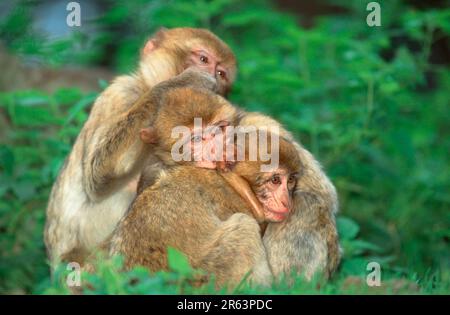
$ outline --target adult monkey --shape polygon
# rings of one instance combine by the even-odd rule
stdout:
[[[145,158],[146,150],[139,138],[139,130],[147,125],[145,110],[132,106],[144,92],[159,82],[171,78],[190,66],[194,65],[214,75],[218,82],[218,91],[223,94],[228,91],[234,79],[235,69],[235,58],[227,46],[208,31],[192,29],[174,29],[160,32],[146,44],[138,73],[134,76],[120,77],[101,95],[94,105],[90,116],[79,136],[52,190],[47,211],[45,239],[50,258],[53,263],[72,251],[79,252],[88,252],[106,238],[112,231],[134,198],[136,187],[133,183]],[[273,271],[276,276],[293,271],[303,272],[309,277],[317,270],[323,270],[330,275],[339,262],[339,248],[334,216],[338,206],[335,189],[311,154],[296,143],[288,132],[280,128],[281,135],[294,143],[297,148],[304,170],[299,182],[295,196],[295,211],[287,221],[267,229],[264,241]],[[280,126],[274,119],[256,113],[242,115],[241,125],[253,125],[257,127]]]
[[[65,255],[74,252],[88,252],[105,239],[112,231],[135,196],[137,179],[142,164],[148,155],[146,147],[139,138],[139,130],[148,125],[150,113],[144,103],[137,100],[156,84],[176,76],[188,68],[195,67],[210,74],[217,79],[216,92],[226,94],[234,80],[236,68],[236,60],[228,46],[212,33],[204,29],[176,28],[169,30],[161,30],[147,42],[142,51],[141,59],[138,71],[132,75],[118,77],[95,101],[89,117],[82,129],[52,189],[47,210],[47,220],[45,230],[45,241],[51,263],[55,264]]]

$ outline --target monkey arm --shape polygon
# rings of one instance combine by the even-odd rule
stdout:
[[[254,217],[258,223],[262,223],[265,219],[264,211],[262,205],[256,197],[254,193],[246,180],[245,180],[240,176],[236,174],[231,171],[221,172],[220,174],[235,191],[247,202],[251,209]]]
[[[85,189],[91,200],[96,200],[106,196],[129,180],[132,176],[137,174],[143,161],[150,153],[151,146],[146,144],[157,141],[151,127],[166,93],[174,88],[188,86],[213,90],[217,89],[217,81],[210,75],[202,71],[190,68],[172,79],[159,83],[148,92],[144,93],[126,112],[103,123],[96,122],[89,126],[84,134],[86,144],[83,161]]]
[[[85,145],[83,156],[83,161],[84,185],[86,192],[91,200],[95,200],[103,198],[126,182],[130,180],[131,176],[136,175],[140,166],[150,152],[151,146],[143,142],[140,137],[141,130],[151,125],[157,111],[158,103],[152,94],[148,92],[139,98],[129,110],[117,117],[90,126],[88,122],[83,134]]]

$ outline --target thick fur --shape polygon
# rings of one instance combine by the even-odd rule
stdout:
[[[156,49],[148,54],[143,54],[138,71],[132,75],[119,77],[98,97],[93,106],[89,117],[82,129],[52,189],[47,209],[47,218],[44,236],[49,257],[52,265],[60,261],[63,256],[71,257],[70,252],[87,253],[103,241],[113,230],[136,195],[136,183],[144,162],[154,158],[139,138],[139,130],[151,124],[155,110],[154,103],[148,100],[148,91],[158,83],[172,78],[184,70],[184,59],[187,52],[196,44],[205,45],[230,67],[230,78],[234,78],[236,60],[230,49],[219,39],[209,31],[198,29],[180,28],[160,32],[153,38]],[[229,90],[229,86],[223,85],[217,90],[224,93]],[[232,85],[232,80],[227,84]]]
[[[136,195],[136,184],[138,175],[144,165],[151,165],[156,174],[163,165],[149,163],[146,159],[151,157],[139,138],[138,131],[151,123],[151,108],[146,106],[145,95],[147,91],[159,82],[173,77],[181,71],[182,65],[176,62],[183,54],[183,50],[176,45],[174,41],[182,41],[189,37],[182,34],[198,35],[198,31],[190,29],[187,34],[182,31],[158,36],[157,44],[164,45],[164,37],[174,37],[169,41],[174,48],[169,55],[164,48],[142,58],[140,69],[135,75],[119,77],[105,90],[95,102],[88,120],[79,135],[53,187],[47,210],[47,219],[45,233],[45,241],[52,264],[60,260],[62,256],[71,257],[70,252],[83,253],[88,252],[104,240],[114,229]],[[266,231],[263,240],[272,269],[276,276],[294,271],[303,273],[310,278],[315,271],[322,271],[329,275],[336,269],[340,258],[340,252],[335,222],[335,215],[338,205],[335,189],[312,155],[293,139],[289,133],[281,128],[281,135],[296,144],[303,170],[295,194],[295,211],[287,221],[269,226]],[[243,113],[240,124],[261,127],[280,126],[275,120],[257,113]],[[235,63],[234,56],[220,44],[221,49],[225,49],[224,56],[231,58],[230,63]],[[226,92],[227,88],[222,88],[218,92]]]
[[[193,266],[215,274],[218,287],[225,284],[236,285],[249,273],[250,282],[266,285],[271,283],[272,277],[260,233],[260,227],[251,216],[251,211],[237,193],[228,185],[217,171],[196,168],[192,166],[177,166],[165,171],[154,185],[146,188],[138,196],[123,219],[119,224],[112,237],[110,255],[119,253],[125,256],[125,266],[143,265],[154,271],[168,268],[167,261],[167,246],[173,247],[185,253]]]
[[[278,127],[281,136],[291,141],[297,149],[301,164],[301,170],[294,196],[295,209],[288,219],[280,223],[272,223],[268,225],[264,235],[263,240],[274,276],[278,278],[283,274],[288,276],[298,273],[305,275],[309,280],[315,272],[322,272],[329,277],[336,269],[339,263],[341,254],[335,220],[335,215],[338,209],[338,204],[336,190],[321,168],[319,164],[310,153],[294,140],[291,134],[282,128],[280,124],[271,118],[258,113],[243,113],[239,125],[252,125],[258,127]]]

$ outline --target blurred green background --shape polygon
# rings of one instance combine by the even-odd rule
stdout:
[[[236,53],[239,63],[238,79],[230,96],[231,101],[251,111],[261,111],[278,119],[316,156],[336,186],[340,201],[338,223],[344,254],[340,269],[327,285],[306,284],[301,278],[291,288],[284,285],[261,291],[245,288],[236,292],[289,293],[450,293],[450,261],[449,248],[450,226],[450,174],[449,53],[450,11],[443,1],[380,1],[382,27],[369,27],[366,22],[368,1],[318,1],[311,4],[287,0],[279,1],[198,0],[190,1],[99,1],[81,1],[82,27],[66,26],[66,1],[2,1],[0,8],[0,293],[66,293],[61,280],[50,279],[43,240],[46,203],[51,186],[82,125],[86,119],[93,101],[113,75],[132,72],[136,66],[140,49],[147,38],[160,27],[192,26],[208,28],[228,43]],[[91,275],[92,293],[182,293],[199,292],[187,285],[182,259],[175,257],[171,264],[173,271],[150,276],[140,268],[128,273],[117,272],[120,262],[106,262],[96,275]],[[365,285],[366,265],[370,261],[380,262],[382,269],[382,289],[377,291]]]

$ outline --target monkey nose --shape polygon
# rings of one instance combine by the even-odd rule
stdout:
[[[291,209],[291,203],[289,199],[290,198],[284,199],[284,197],[281,201],[281,203],[284,209],[283,209],[284,211],[282,212],[289,212]]]
[[[208,67],[208,73],[210,74],[214,77],[216,77],[216,72],[215,67],[211,66],[212,67]]]

